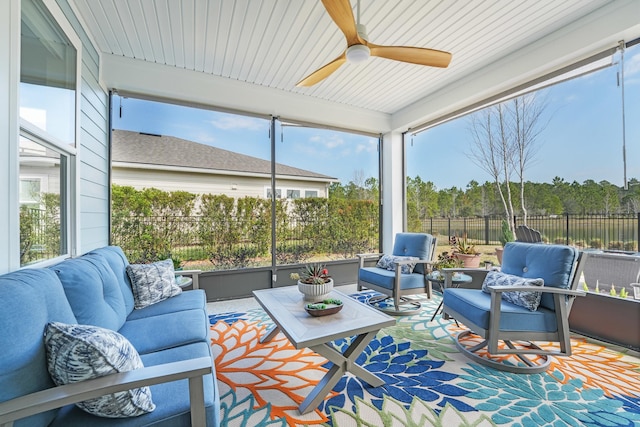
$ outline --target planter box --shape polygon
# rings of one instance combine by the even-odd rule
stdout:
[[[600,340],[636,350],[640,350],[640,301],[630,298],[625,299],[602,294],[598,294],[589,292],[585,297],[577,297],[574,301],[569,320],[571,330],[580,334]]]

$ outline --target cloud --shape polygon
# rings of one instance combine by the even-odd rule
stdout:
[[[331,135],[327,137],[317,135],[309,137],[309,141],[315,145],[319,145],[325,149],[332,149],[337,148],[344,145],[345,143],[344,139],[337,135]]]
[[[629,58],[625,59],[625,77],[629,76],[633,76],[640,73],[640,53],[634,55]]]
[[[356,153],[371,152],[377,152],[378,142],[376,139],[371,138],[366,141],[366,142],[358,144],[355,149]]]
[[[223,116],[208,122],[218,129],[225,130],[233,130],[237,129],[250,130],[264,130],[268,128],[264,120],[250,117],[236,116]]]

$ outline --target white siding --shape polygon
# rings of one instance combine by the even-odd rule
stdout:
[[[250,177],[241,176],[178,172],[174,171],[158,171],[146,169],[135,169],[114,167],[112,180],[114,184],[133,187],[137,189],[149,188],[153,187],[166,191],[186,191],[197,194],[224,194],[236,198],[249,196],[266,198],[266,188],[271,186],[270,178]],[[299,190],[303,198],[305,190],[313,190],[318,191],[318,197],[327,197],[326,183],[284,179],[277,179],[275,187],[283,189],[283,196],[287,196],[285,189]]]
[[[99,83],[100,56],[66,0],[57,0],[60,7],[82,41],[83,47],[82,55],[81,112],[80,122],[81,130],[79,152],[79,187],[76,200],[78,204],[79,223],[78,254],[109,244],[109,164],[108,132],[109,128],[108,94]]]

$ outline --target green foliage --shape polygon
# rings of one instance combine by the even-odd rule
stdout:
[[[20,260],[22,266],[37,261],[52,258],[62,253],[61,240],[60,199],[60,195],[53,193],[42,193],[40,196],[40,207],[21,206],[19,214],[20,226]]]
[[[601,239],[597,238],[595,239],[591,239],[589,242],[589,247],[596,249],[600,249],[603,247],[603,243]]]
[[[506,243],[514,241],[515,239],[513,232],[510,227],[509,223],[505,220],[502,220],[501,225],[501,230],[500,243],[501,243],[503,247]]]
[[[150,262],[171,257],[181,264],[186,261],[207,259],[217,269],[237,268],[271,264],[271,201],[263,198],[247,197],[237,199],[224,195],[203,195],[199,197],[185,192],[165,192],[155,189],[136,190],[132,188],[113,185],[112,242],[121,246],[132,262]],[[378,201],[334,198],[305,198],[293,200],[275,200],[276,228],[276,260],[278,264],[300,263],[313,256],[339,253],[346,257],[354,257],[355,253],[376,251],[378,243]]]
[[[439,254],[435,263],[432,264],[432,270],[439,270],[445,268],[456,268],[463,267],[463,262],[454,256],[454,252],[446,252],[446,251]]]

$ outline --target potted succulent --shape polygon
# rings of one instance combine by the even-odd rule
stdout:
[[[432,265],[432,270],[431,277],[436,279],[441,280],[445,277],[440,273],[440,269],[449,268],[458,268],[463,267],[463,262],[455,256],[453,252],[444,252],[439,254],[436,261]]]
[[[501,232],[500,239],[501,247],[495,249],[497,258],[500,265],[502,264],[502,258],[504,247],[506,243],[511,242],[515,240],[513,232],[510,227],[509,223],[503,219],[501,226]]]
[[[316,263],[305,265],[299,273],[291,273],[289,277],[293,280],[297,280],[298,289],[304,296],[304,301],[320,301],[326,299],[333,288],[333,280],[329,275],[328,269],[322,264]]]
[[[469,268],[478,268],[480,263],[480,254],[475,248],[475,244],[468,243],[466,235],[462,238],[455,237],[451,240],[453,240],[453,248],[454,256],[458,259],[463,262],[464,267]]]

